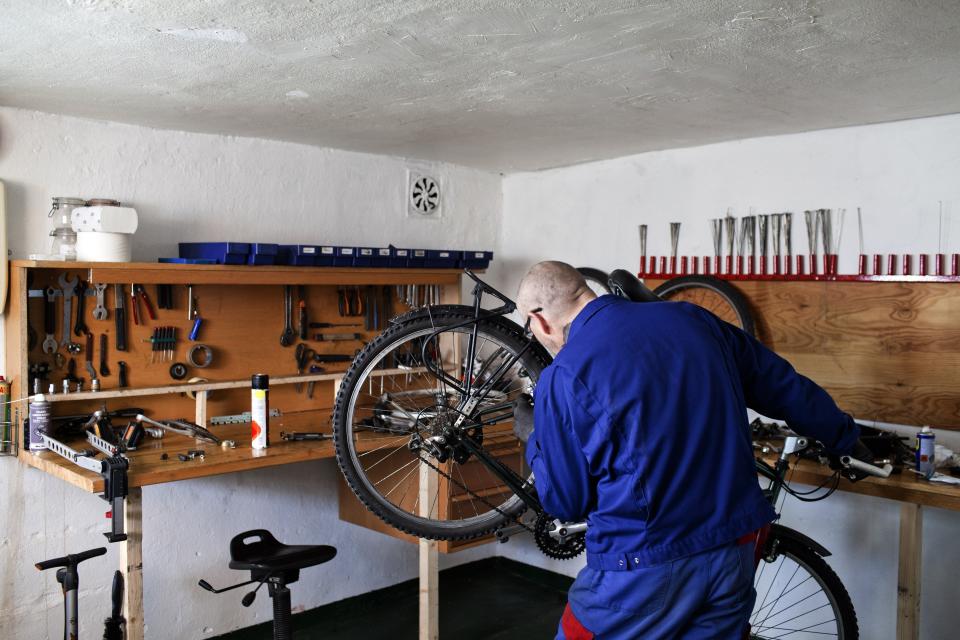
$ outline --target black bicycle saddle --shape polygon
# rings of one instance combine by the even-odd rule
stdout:
[[[250,570],[274,572],[296,570],[325,563],[334,558],[337,552],[334,547],[326,545],[287,545],[280,543],[268,530],[258,529],[244,532],[237,535],[231,540],[230,546],[231,560],[228,567],[237,570]]]
[[[608,286],[613,294],[623,297],[635,302],[658,302],[663,300],[647,287],[634,275],[628,271],[623,269],[618,269],[611,272],[608,279]]]

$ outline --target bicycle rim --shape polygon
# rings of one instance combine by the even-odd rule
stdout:
[[[674,278],[663,283],[653,291],[664,300],[690,302],[709,311],[721,319],[740,328],[751,335],[755,335],[755,323],[747,300],[735,287],[724,281],[708,276],[691,275]]]
[[[837,576],[825,561],[810,548],[782,539],[777,542],[778,552],[773,562],[761,561],[755,577],[756,601],[750,619],[751,632],[750,638],[754,640],[807,640],[836,638],[842,640],[858,640],[856,617],[848,594]]]
[[[503,374],[484,399],[471,408],[463,411],[466,343],[475,323],[437,333],[455,320],[440,310],[430,318],[419,318],[386,331],[362,353],[344,379],[343,398],[338,400],[335,424],[338,458],[348,483],[363,503],[388,524],[417,536],[442,539],[464,539],[491,532],[523,511],[523,504],[488,467],[454,443],[444,448],[433,441],[446,425],[459,420],[475,444],[524,479],[530,476],[519,443],[512,432],[512,401],[533,386],[543,365],[533,351],[517,360],[524,343],[496,325],[478,323],[477,349],[472,368],[474,386],[491,381],[495,373]]]

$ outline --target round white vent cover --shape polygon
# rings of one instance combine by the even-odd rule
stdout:
[[[411,213],[424,217],[439,217],[441,195],[440,186],[437,180],[431,177],[419,175],[412,177],[409,195],[408,207]]]

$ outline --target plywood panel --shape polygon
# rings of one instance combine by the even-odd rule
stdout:
[[[826,282],[782,281],[731,281],[749,300],[756,318],[758,338],[788,360],[801,372],[828,389],[843,409],[862,419],[917,425],[928,424],[937,428],[960,429],[960,300],[960,282]],[[662,281],[648,280],[648,286],[656,287]]]

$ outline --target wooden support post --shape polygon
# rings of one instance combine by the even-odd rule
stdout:
[[[124,576],[123,615],[126,621],[126,640],[144,640],[143,586],[142,579],[142,489],[138,487],[131,487],[124,502],[124,511],[127,540],[121,543],[119,558],[120,569]]]
[[[207,426],[208,397],[209,391],[204,390],[195,392],[195,423],[200,426],[206,428]]]
[[[920,636],[919,630],[921,595],[922,518],[922,506],[914,503],[902,503],[900,508],[899,567],[897,597],[897,628],[896,639],[901,640],[919,640]]]
[[[419,539],[419,640],[437,640],[439,636],[439,607],[438,542],[434,540]],[[421,464],[419,475],[419,510],[422,515],[429,517],[432,511],[436,513],[438,482],[437,474],[426,464]]]

